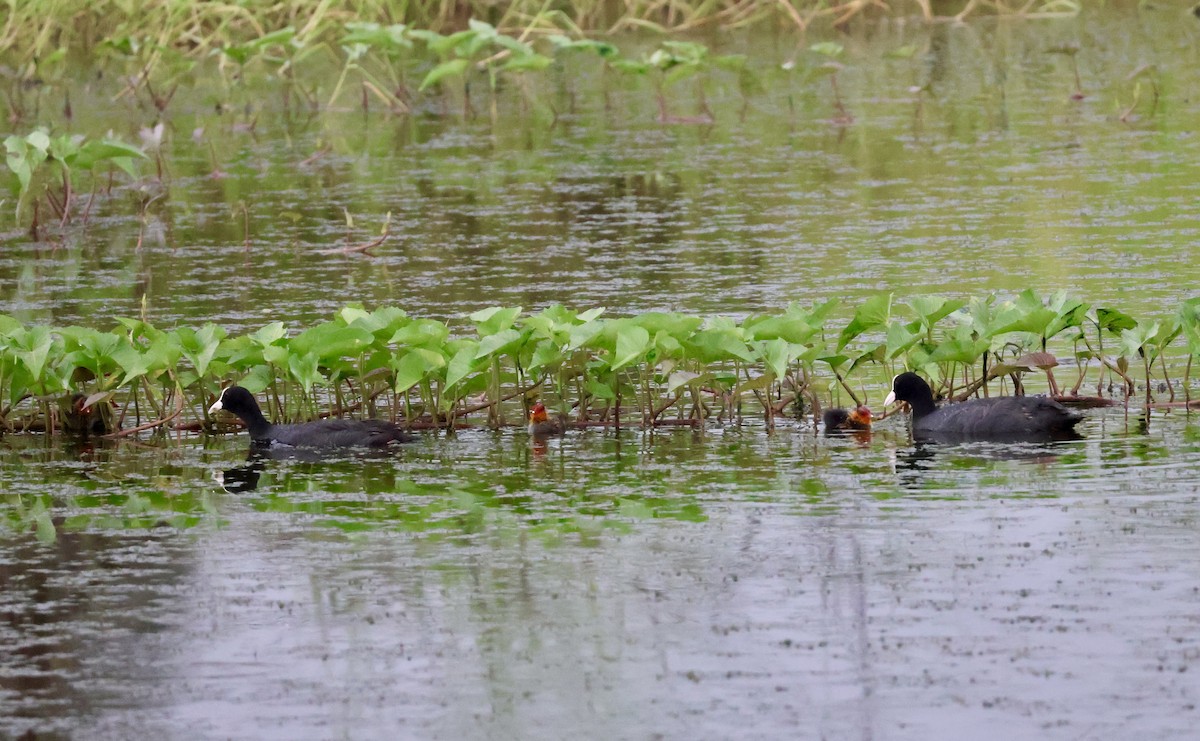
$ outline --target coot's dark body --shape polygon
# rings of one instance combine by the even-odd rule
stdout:
[[[1035,441],[1079,438],[1074,426],[1084,419],[1082,415],[1047,397],[1030,396],[977,399],[936,407],[931,390],[925,381],[914,373],[904,373],[893,378],[893,388],[884,405],[889,405],[895,401],[906,401],[912,409],[912,429],[915,438],[942,440],[967,439],[1010,441]]]
[[[330,419],[298,424],[273,424],[267,421],[252,394],[242,387],[232,386],[225,389],[209,411],[213,413],[223,409],[234,414],[246,424],[252,441],[256,445],[281,445],[320,448],[384,447],[392,443],[410,442],[413,438],[395,424],[379,420]]]

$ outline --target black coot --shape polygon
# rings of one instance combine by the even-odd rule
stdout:
[[[862,404],[852,410],[841,408],[832,408],[825,411],[823,415],[823,420],[826,434],[834,434],[870,430],[872,418],[870,408]]]
[[[914,373],[906,372],[895,377],[885,407],[896,401],[906,401],[912,409],[912,425],[914,438],[946,439],[1003,440],[1007,441],[1073,439],[1080,437],[1074,428],[1084,416],[1047,397],[1028,396],[975,399],[940,407],[935,406],[931,389],[924,379]]]
[[[331,419],[297,424],[273,424],[267,421],[253,395],[247,390],[238,386],[229,386],[209,409],[210,414],[223,409],[234,414],[246,424],[253,443],[261,445],[279,444],[300,447],[320,448],[381,447],[391,444],[410,442],[413,438],[396,425],[380,420],[364,420]]]

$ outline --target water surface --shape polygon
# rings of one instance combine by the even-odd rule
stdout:
[[[773,435],[756,423],[650,433],[583,431],[537,446],[518,430],[428,434],[395,456],[248,460],[245,436],[156,438],[88,444],[24,434],[0,437],[0,636],[0,735],[184,738],[926,738],[992,734],[1023,738],[1189,738],[1194,735],[1200,650],[1197,532],[1200,427],[1181,412],[1141,420],[1118,409],[1088,411],[1084,440],[1054,445],[913,447],[898,416],[867,439],[817,437],[806,423],[786,420]],[[649,85],[600,77],[585,64],[535,90],[530,104],[508,89],[495,124],[485,114],[464,123],[429,106],[407,120],[343,109],[308,118],[282,112],[276,87],[226,86],[204,77],[168,111],[166,181],[118,191],[88,226],[40,243],[14,236],[0,253],[0,310],[28,321],[107,327],[114,315],[144,315],[161,327],[215,320],[234,333],[283,318],[294,329],[322,320],[348,300],[397,305],[416,315],[451,319],[490,305],[607,305],[615,315],[659,308],[739,315],[838,296],[851,305],[880,291],[971,296],[1060,289],[1143,316],[1165,316],[1196,291],[1198,221],[1196,23],[1182,8],[1115,8],[1068,21],[869,26],[849,34],[840,85],[855,122],[836,126],[828,88],[777,69],[803,45],[787,37],[732,40],[730,50],[749,51],[766,87],[745,108],[732,79],[710,81],[714,126],[661,126]],[[76,89],[73,129],[135,137],[155,117],[97,84]],[[1156,63],[1162,98],[1120,120],[1134,93],[1130,72]],[[394,236],[371,257],[319,253],[373,238],[390,211]],[[1087,97],[1076,102],[1068,59],[1045,50],[1074,40]],[[687,85],[670,91],[676,113],[692,112]],[[885,56],[908,42],[920,50],[911,60]]]

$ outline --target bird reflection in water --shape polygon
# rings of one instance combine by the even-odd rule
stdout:
[[[979,465],[1009,461],[1043,467],[1059,465],[1064,457],[1080,449],[1068,440],[1043,441],[1035,443],[988,442],[982,441],[934,441],[921,439],[914,442],[911,447],[894,449],[891,455],[892,468],[899,482],[904,488],[926,490],[932,475],[945,474],[961,468],[964,463],[974,462]]]
[[[350,457],[356,460],[383,460],[395,457],[385,450],[361,449],[340,450],[283,446],[266,447],[253,444],[249,449],[245,464],[213,473],[214,480],[228,493],[242,493],[252,491],[258,488],[262,474],[269,468],[272,461],[286,461],[304,463],[329,463],[344,462]]]

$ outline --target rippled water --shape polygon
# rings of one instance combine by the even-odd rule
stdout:
[[[238,330],[284,316],[303,324],[325,318],[348,300],[400,305],[414,314],[452,318],[488,305],[603,305],[624,312],[666,308],[738,314],[835,296],[857,301],[882,289],[973,295],[1066,289],[1095,302],[1111,302],[1137,315],[1167,313],[1198,281],[1200,139],[1197,135],[1197,22],[1177,9],[1093,11],[1079,20],[870,28],[848,38],[840,84],[855,124],[835,127],[829,87],[777,68],[804,49],[785,37],[745,45],[765,90],[743,102],[730,78],[710,75],[708,99],[718,121],[712,126],[660,126],[650,83],[598,75],[584,62],[522,105],[516,93],[502,98],[501,119],[494,127],[485,112],[465,124],[426,114],[409,120],[337,111],[307,118],[282,114],[273,88],[264,93],[209,81],[174,102],[165,135],[167,191],[128,195],[60,245],[15,242],[0,255],[0,310],[38,321],[87,321],[98,313],[145,314],[163,324],[209,318]],[[156,115],[120,107],[89,85],[72,97],[97,134],[111,128],[134,142]],[[394,237],[371,258],[319,254],[322,250],[371,241],[391,212]],[[1075,101],[1069,57],[1045,50],[1075,42],[1086,98]],[[690,113],[696,103],[689,84],[669,89],[674,112]],[[1128,77],[1147,64],[1157,65],[1158,104],[1152,108],[1148,80]],[[153,198],[144,227],[124,214],[133,203]],[[919,48],[911,60],[886,57],[906,43]],[[216,114],[212,100],[225,100],[230,112]]]
[[[580,432],[537,446],[519,431],[427,435],[395,456],[248,460],[243,436],[81,443],[21,434],[0,437],[0,736],[278,738],[914,738],[1003,735],[1014,738],[1192,738],[1199,696],[1200,574],[1196,559],[1200,426],[1178,411],[1140,419],[1120,409],[1089,410],[1083,440],[1052,445],[912,446],[899,416],[865,439],[818,437],[801,422],[645,432]],[[837,296],[852,303],[879,290],[964,296],[1059,288],[1142,315],[1167,314],[1197,286],[1197,24],[1181,7],[1139,11],[1118,7],[1070,21],[876,26],[849,34],[840,84],[855,123],[835,126],[828,88],[773,69],[795,51],[791,38],[750,41],[768,92],[752,95],[746,113],[732,81],[715,79],[708,93],[716,126],[659,126],[650,87],[580,72],[521,102],[504,97],[500,122],[330,114],[288,122],[269,97],[233,87],[237,113],[213,113],[211,88],[177,98],[168,127],[169,193],[154,202],[144,226],[124,200],[99,209],[96,221],[58,243],[9,240],[0,252],[0,311],[31,321],[96,323],[142,312],[161,326],[215,319],[234,332],[280,318],[298,328],[350,300],[397,304],[416,316],[455,317],[491,304],[609,306],[616,313],[666,308],[737,314]],[[120,109],[102,89],[81,88],[72,100],[97,111],[88,124],[133,138],[150,114]],[[1134,93],[1129,74],[1143,63],[1159,64],[1160,104],[1119,120]],[[323,249],[370,240],[391,211],[394,237],[372,257],[317,254]],[[1044,50],[1076,40],[1086,99],[1073,102],[1069,59]],[[904,42],[921,47],[913,60],[884,58]],[[687,85],[671,90],[677,112],[691,112]],[[210,140],[226,178],[211,179]],[[250,218],[250,249],[244,249],[242,201]],[[234,126],[259,113],[257,129]]]
[[[412,737],[630,738],[651,735],[925,737],[1003,727],[1015,737],[1188,737],[1195,711],[1200,602],[1194,554],[1200,429],[1182,414],[1155,416],[1147,429],[1117,411],[1089,412],[1085,440],[1051,445],[911,447],[899,424],[887,423],[869,439],[819,437],[788,427],[771,436],[754,427],[643,434],[574,433],[536,448],[520,433],[469,432],[452,439],[428,436],[396,457],[258,461],[256,488],[231,495],[212,483],[248,467],[242,440],[76,450],[9,438],[0,463],[8,507],[69,512],[47,543],[15,527],[0,543],[4,644],[13,647],[0,664],[3,733],[88,731],[95,737],[159,736]]]

